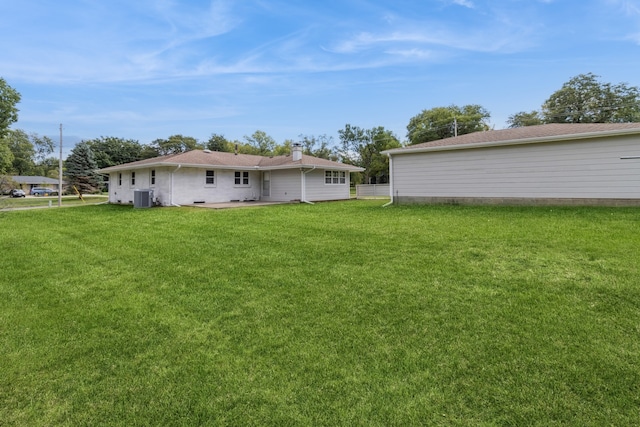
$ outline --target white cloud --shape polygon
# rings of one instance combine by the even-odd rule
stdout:
[[[636,0],[613,0],[612,3],[620,7],[622,11],[629,15],[634,16],[640,16],[640,2]]]
[[[474,3],[468,0],[452,0],[452,3],[457,5],[473,9],[475,7]]]

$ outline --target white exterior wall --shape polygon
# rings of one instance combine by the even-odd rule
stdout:
[[[270,171],[270,197],[261,197],[261,200],[268,201],[292,201],[301,199],[301,186],[300,169],[288,169],[286,170],[276,170]]]
[[[130,171],[114,172],[109,175],[109,203],[132,204],[134,199],[134,191],[138,189],[152,189],[154,192],[154,199],[158,199],[162,205],[166,205],[170,204],[170,169],[166,168],[155,168],[156,174],[156,180],[155,185],[151,185],[151,168],[147,169],[138,169],[134,171]],[[135,185],[131,184],[131,173],[135,171]],[[119,174],[122,174],[122,184],[119,186]]]
[[[270,197],[262,196],[262,171],[256,170],[249,171],[249,186],[235,185],[234,170],[226,170],[214,169],[214,185],[205,185],[206,169],[182,167],[160,167],[155,169],[156,185],[150,185],[151,168],[135,170],[136,178],[135,185],[131,185],[131,171],[114,172],[109,175],[109,203],[133,204],[134,191],[141,189],[152,189],[156,200],[163,206],[169,206],[173,204],[188,205],[198,202],[211,203],[229,202],[233,200],[294,201],[302,199],[301,171],[298,169],[270,170]],[[312,201],[349,199],[349,172],[346,172],[346,184],[324,184],[325,169],[317,169],[305,174],[306,188],[306,200]],[[122,173],[122,184],[118,186],[118,176]]]
[[[235,181],[234,170],[214,170],[214,185],[205,185],[205,173],[206,169],[192,168],[182,168],[174,173],[173,182],[173,204],[185,205],[192,204],[196,202],[213,203],[228,202],[232,200],[258,200],[260,195],[260,172],[256,171],[249,171],[249,186],[235,185]]]
[[[306,197],[307,201],[339,200],[350,199],[350,173],[345,170],[346,177],[345,184],[325,184],[325,169],[316,169],[306,174]]]
[[[235,185],[234,170],[214,170],[214,185],[205,185],[205,169],[191,168],[155,168],[156,174],[156,185],[150,185],[150,179],[151,169],[136,169],[136,184],[131,186],[131,171],[114,172],[110,174],[109,202],[126,204],[133,203],[135,189],[153,189],[154,197],[158,199],[161,205],[166,206],[173,204],[192,204],[196,202],[214,203],[238,200],[258,199],[260,195],[261,175],[259,171],[249,171],[249,186]],[[120,172],[122,176],[122,185],[118,185],[118,178]]]
[[[626,156],[640,156],[640,138],[631,136],[604,139],[522,145],[393,155],[392,175],[393,197],[424,198],[436,197],[485,198],[567,198],[640,199],[640,160],[629,159],[621,160]]]

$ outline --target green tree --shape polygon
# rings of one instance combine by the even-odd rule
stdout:
[[[309,155],[320,158],[336,161],[339,159],[339,155],[333,142],[333,138],[325,134],[318,136],[313,136],[299,135],[300,141],[303,147],[303,153]]]
[[[9,142],[7,138],[0,138],[0,176],[6,174],[10,173],[12,166],[14,158],[13,154],[9,146]]]
[[[263,131],[258,130],[250,136],[244,136],[246,143],[256,149],[254,154],[265,156],[273,155],[276,144],[275,140]]]
[[[385,130],[382,126],[369,129],[364,129],[359,127],[346,124],[344,129],[338,131],[341,142],[340,156],[345,163],[351,164],[365,168],[364,177],[364,183],[379,183],[388,182],[388,157],[380,152],[389,149],[402,146],[396,136],[391,131]]]
[[[2,78],[0,78],[0,139],[7,134],[10,125],[18,120],[18,110],[16,106],[20,102],[21,96],[17,91],[7,84],[7,82]]]
[[[33,144],[35,152],[34,160],[37,166],[41,165],[53,152],[56,146],[52,139],[46,136],[40,136],[35,133],[30,133],[30,139]]]
[[[544,123],[543,118],[541,117],[539,112],[534,110],[528,113],[523,111],[514,114],[510,116],[507,121],[509,128],[514,128],[527,126],[540,125]]]
[[[294,141],[290,139],[286,139],[283,144],[277,144],[274,149],[273,151],[273,155],[276,156],[288,155],[292,153],[292,147],[294,143]]]
[[[14,130],[9,129],[5,137],[8,143],[8,146],[13,155],[13,159],[11,167],[11,172],[16,175],[28,175],[32,174],[35,167],[34,159],[36,152],[34,146],[26,132],[20,129]]]
[[[197,149],[202,149],[203,147],[195,138],[178,134],[170,136],[168,139],[156,139],[151,143],[151,147],[154,148],[158,155],[165,155],[181,153]]]
[[[84,141],[91,147],[98,170],[107,167],[137,161],[143,159],[143,146],[136,140],[113,137],[101,137],[95,139]]]
[[[231,143],[222,135],[213,133],[205,144],[205,148],[213,151],[226,152],[231,151]]]
[[[542,106],[542,114],[545,123],[607,123],[640,122],[640,91],[638,87],[628,86],[624,83],[615,84],[599,82],[597,74],[589,73],[579,75],[571,79],[549,97]]]
[[[489,129],[488,121],[490,118],[490,114],[483,106],[473,104],[461,107],[454,105],[446,107],[438,107],[423,111],[419,114],[411,118],[407,128],[407,136],[411,145],[437,140]]]
[[[88,142],[82,141],[75,146],[68,157],[65,163],[67,181],[70,186],[74,186],[81,194],[93,193],[100,189],[101,181],[96,172],[97,166],[92,149]]]

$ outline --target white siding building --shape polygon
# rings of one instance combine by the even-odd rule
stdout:
[[[199,150],[154,158],[105,168],[98,172],[109,177],[109,203],[133,204],[136,190],[152,190],[154,203],[165,206],[188,205],[196,203],[216,203],[253,200],[270,201],[300,201],[307,202],[349,199],[350,172],[361,172],[361,168],[301,154],[301,147],[295,146],[292,155],[270,157]]]
[[[393,203],[537,204],[570,204],[623,205],[640,206],[640,123],[619,124],[553,124],[475,133],[386,151],[390,158],[391,195]]]

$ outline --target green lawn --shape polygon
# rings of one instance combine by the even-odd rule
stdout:
[[[378,426],[431,425],[539,425],[617,426],[640,425],[640,210],[629,208],[561,208],[418,206],[381,208],[381,201],[353,201],[334,203],[287,205],[227,210],[192,208],[137,209],[110,205],[0,212],[0,425],[154,425],[346,425]]]
[[[50,205],[53,207],[58,207],[58,196],[44,196],[38,197],[12,198],[4,196],[0,196],[0,210],[5,209],[25,208],[26,207],[47,207]],[[108,201],[108,196],[104,195],[85,195],[82,200],[77,196],[62,196],[61,201],[63,206],[67,206],[83,204],[90,204],[103,203]]]

